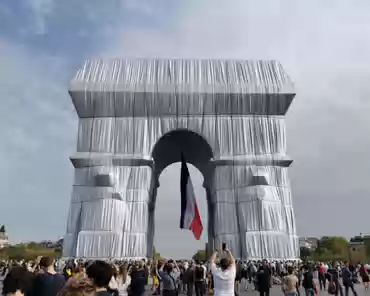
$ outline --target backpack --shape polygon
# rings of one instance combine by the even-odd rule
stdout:
[[[336,285],[332,278],[332,277],[331,275],[331,279],[328,286],[328,293],[332,295],[335,295],[336,293]]]
[[[203,280],[204,278],[204,271],[203,267],[199,266],[197,268],[196,266],[195,275],[195,279],[199,281],[199,280]]]

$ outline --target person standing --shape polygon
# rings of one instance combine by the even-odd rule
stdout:
[[[267,266],[267,262],[264,262],[264,263],[259,269],[256,276],[258,289],[260,296],[269,296],[271,287],[271,271],[268,265]]]
[[[342,279],[343,285],[345,289],[345,296],[348,296],[349,292],[349,290],[350,288],[354,296],[357,296],[357,293],[355,289],[354,288],[353,282],[352,273],[349,269],[349,264],[347,263],[345,263],[345,265],[342,270]]]
[[[162,295],[165,296],[177,296],[178,292],[178,290],[177,285],[180,274],[180,272],[177,267],[176,263],[174,261],[170,260],[165,264],[161,268],[158,273],[159,273],[160,280],[162,283]]]
[[[234,288],[235,284],[236,272],[235,259],[231,252],[228,249],[222,250],[221,249],[215,252],[214,252],[211,258],[211,271],[213,276],[214,286],[214,296],[234,296],[235,292]],[[220,267],[218,268],[215,262],[218,254],[222,252],[226,252],[226,257],[220,259]]]
[[[192,263],[185,271],[183,278],[184,285],[186,285],[186,294],[187,296],[191,296],[193,295],[194,279],[194,266]]]
[[[285,296],[295,296],[299,295],[299,290],[298,279],[296,275],[294,273],[294,269],[292,266],[288,266],[288,274],[283,280],[283,285],[282,289]]]
[[[54,259],[49,257],[42,257],[40,261],[40,266],[43,271],[36,275],[33,288],[33,295],[42,296],[56,296],[60,291],[63,287],[66,281],[64,276],[55,272],[54,265]]]
[[[306,296],[314,296],[315,294],[315,284],[313,275],[313,271],[311,266],[309,266],[305,272],[304,271],[302,285],[305,290]]]
[[[131,283],[131,278],[129,274],[128,276],[128,272],[126,266],[121,265],[119,268],[118,273],[116,280],[118,287],[118,295],[121,296],[128,296],[128,287],[129,287]]]
[[[194,278],[195,292],[196,296],[203,296],[204,294],[204,286],[206,274],[205,270],[201,264],[202,263],[197,262],[194,271]]]

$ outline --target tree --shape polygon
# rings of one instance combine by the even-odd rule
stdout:
[[[20,245],[11,246],[3,248],[1,254],[1,258],[6,258],[14,260],[19,260],[23,259],[28,260],[33,260],[37,258],[39,256],[46,256],[54,258],[60,258],[61,254],[61,252],[57,250],[50,248],[37,247],[35,246],[31,248],[29,248],[27,244],[18,244]]]
[[[160,253],[157,253],[155,248],[154,246],[153,257],[154,260],[159,260],[163,259],[163,258]]]
[[[300,258],[303,260],[307,260],[307,258],[311,257],[313,253],[311,249],[306,247],[300,247]]]
[[[0,233],[1,233],[5,234],[6,232],[5,225],[2,225],[0,228]]]
[[[321,249],[321,251],[325,252],[325,251],[333,254],[334,255],[342,255],[346,253],[348,253],[348,241],[346,238],[338,236],[334,236],[330,237],[325,237],[319,241],[318,249]]]
[[[205,250],[198,250],[192,257],[193,260],[198,261],[207,261],[208,257],[207,259],[207,254]]]
[[[317,248],[314,253],[313,256],[315,260],[324,261],[349,260],[348,240],[343,237],[338,236],[334,236],[330,237],[326,236],[319,240]]]

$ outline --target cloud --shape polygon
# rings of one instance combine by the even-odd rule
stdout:
[[[106,48],[106,56],[156,57],[271,59],[279,59],[296,83],[297,96],[287,115],[288,151],[295,160],[290,172],[294,197],[299,235],[322,235],[334,233],[349,236],[357,232],[358,225],[366,224],[367,210],[370,205],[365,197],[370,194],[366,179],[370,165],[366,155],[370,143],[366,136],[370,131],[367,114],[370,91],[367,81],[370,74],[370,59],[368,54],[370,45],[368,12],[370,8],[369,2],[361,1],[355,6],[346,1],[272,1],[213,1],[187,1],[171,27],[163,28],[121,28],[120,37]],[[356,213],[358,218],[352,224],[345,220],[338,221],[335,227],[327,222],[327,215],[346,216]]]
[[[0,162],[2,163],[1,178],[4,182],[0,190],[0,194],[5,202],[1,205],[0,214],[3,221],[7,223],[8,229],[12,234],[12,239],[16,241],[26,239],[52,237],[60,235],[53,230],[64,227],[67,210],[66,199],[69,199],[72,169],[68,162],[68,157],[71,153],[71,147],[75,144],[76,117],[73,112],[64,81],[57,78],[56,71],[62,71],[63,62],[51,57],[30,55],[19,45],[15,46],[0,39],[0,96],[2,100],[2,107],[0,111],[0,133],[2,137],[0,148]],[[61,219],[53,219],[57,208],[64,209]],[[35,235],[35,229],[44,229],[41,233]],[[45,221],[49,218],[48,227],[45,227]],[[43,215],[42,219],[36,217]]]
[[[36,34],[40,34],[43,35],[48,33],[47,30],[47,20],[51,15],[54,10],[55,4],[55,0],[30,0],[32,1],[28,1],[28,5],[29,5],[32,11],[34,24],[34,29]]]

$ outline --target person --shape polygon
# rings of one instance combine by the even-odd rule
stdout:
[[[40,272],[36,275],[33,287],[33,295],[42,296],[56,296],[63,287],[66,281],[64,276],[55,272],[54,265],[54,259],[49,257],[42,257],[40,261],[40,268],[41,268]]]
[[[362,264],[359,271],[360,273],[365,290],[368,290],[369,286],[370,277],[369,276],[367,269],[364,264]]]
[[[340,276],[339,272],[337,268],[328,268],[327,271],[327,280],[329,281],[328,288],[328,293],[332,295],[338,295],[343,296],[343,291],[342,286],[340,282]]]
[[[95,294],[95,287],[91,280],[82,277],[79,277],[75,278],[71,278],[65,285],[59,293],[58,296],[94,296]]]
[[[85,265],[81,262],[79,263],[78,263],[73,273],[72,278],[85,278]]]
[[[303,275],[303,278],[302,285],[305,290],[306,296],[314,296],[315,294],[315,284],[313,275],[313,271],[311,266],[309,266],[305,271]]]
[[[147,271],[144,269],[143,262],[142,262],[137,265],[139,266],[133,266],[130,273],[131,279],[130,291],[132,295],[136,296],[140,296],[144,294],[145,292],[145,286],[148,281],[147,276]]]
[[[213,276],[214,288],[214,296],[235,296],[235,289],[234,291],[235,284],[236,272],[235,259],[232,254],[228,249],[224,250],[220,249],[215,251],[212,256],[210,261],[211,271]],[[220,259],[220,266],[219,269],[216,265],[217,255],[222,253],[220,252],[225,252],[227,256]]]
[[[345,265],[342,270],[342,279],[343,285],[345,289],[345,296],[348,296],[349,292],[349,290],[350,288],[354,296],[357,296],[357,293],[355,289],[353,284],[352,273],[349,269],[349,264],[347,263],[345,263]]]
[[[20,267],[15,267],[10,270],[3,280],[2,295],[7,296],[31,296],[32,294],[33,274],[22,267],[18,266]]]
[[[202,263],[197,262],[194,271],[194,280],[195,292],[196,296],[203,296],[206,273],[206,271],[202,265],[200,264]]]
[[[179,278],[180,274],[180,272],[177,266],[176,262],[175,262],[171,260],[164,264],[158,272],[159,277],[161,282],[162,282],[162,295],[165,296],[177,296],[178,292],[177,287],[177,282]]]
[[[320,288],[321,292],[323,289],[325,292],[326,288],[327,274],[327,270],[323,262],[319,266],[318,271],[318,275]]]
[[[186,284],[186,294],[187,296],[191,296],[193,295],[194,279],[194,266],[195,265],[191,264],[190,265],[185,271],[183,277],[183,282],[185,286]]]
[[[298,280],[297,276],[294,273],[294,269],[292,266],[288,266],[288,275],[284,277],[282,284],[283,283],[282,289],[285,296],[295,296],[299,295],[299,291]]]
[[[97,260],[87,267],[86,271],[87,277],[91,280],[95,287],[95,295],[98,296],[111,296],[111,295],[108,291],[109,284],[113,276],[113,270],[110,264],[107,263],[103,261]]]
[[[128,290],[131,283],[131,278],[129,274],[128,276],[128,272],[126,266],[121,265],[118,269],[118,274],[116,280],[118,287],[118,295],[121,296],[128,296]]]
[[[270,269],[266,261],[265,260],[262,266],[261,265],[256,275],[257,285],[260,296],[269,296],[271,287],[271,276],[272,274]]]

